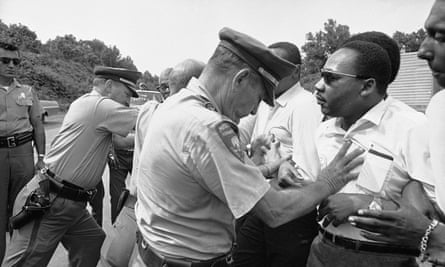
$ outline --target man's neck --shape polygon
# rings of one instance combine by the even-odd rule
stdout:
[[[9,77],[4,77],[0,76],[0,86],[5,87],[9,86],[13,83],[14,79]]]

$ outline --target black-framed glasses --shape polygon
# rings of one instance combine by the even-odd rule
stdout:
[[[0,60],[3,64],[8,65],[9,65],[11,61],[12,61],[15,66],[19,65],[20,63],[20,59],[18,58],[1,57],[0,57]]]
[[[161,83],[158,87],[157,85],[157,90],[162,90],[164,91],[169,89],[169,85],[166,83]]]
[[[320,74],[326,84],[329,84],[339,79],[340,79],[341,76],[346,77],[348,77],[358,79],[366,79],[371,78],[363,75],[351,74],[326,69],[323,68],[320,70]]]

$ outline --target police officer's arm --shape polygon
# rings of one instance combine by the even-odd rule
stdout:
[[[129,133],[128,135],[124,137],[114,134],[113,135],[113,144],[116,149],[122,149],[124,150],[129,149],[133,149],[134,147],[134,143],[135,137],[134,133]]]
[[[97,129],[101,130],[125,137],[129,134],[130,131],[134,129],[138,112],[138,109],[126,107],[110,99],[103,99],[99,107],[105,115],[105,116],[101,123],[98,124]]]
[[[40,169],[44,167],[43,158],[44,153],[45,155],[46,146],[45,148],[46,143],[46,139],[45,132],[43,124],[41,117],[41,112],[42,108],[34,90],[31,89],[32,94],[33,98],[32,103],[28,111],[29,117],[30,122],[33,128],[33,138],[36,150],[38,155],[38,159],[36,163],[36,169]]]
[[[349,172],[364,162],[362,158],[357,158],[364,151],[357,149],[347,155],[346,152],[350,146],[351,142],[346,142],[329,165],[323,169],[317,178],[317,181],[301,188],[294,188],[277,191],[271,187],[255,206],[253,210],[257,215],[265,223],[271,227],[277,227],[294,219],[303,216],[312,210],[323,200],[330,195],[335,193],[350,181],[357,178],[358,174]]]

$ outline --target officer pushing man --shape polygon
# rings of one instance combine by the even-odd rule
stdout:
[[[260,171],[240,148],[237,124],[242,117],[255,113],[261,100],[273,106],[274,100],[274,91],[280,80],[292,73],[296,66],[289,62],[276,56],[262,43],[247,35],[224,27],[219,33],[220,42],[198,79],[192,79],[187,87],[168,99],[154,112],[140,155],[145,160],[138,162],[138,203],[135,210],[140,235],[138,241],[139,253],[136,264],[143,266],[231,266],[230,253],[234,238],[234,220],[252,210],[269,226],[276,227],[308,213],[321,201],[338,190],[358,175],[350,172],[363,161],[355,159],[363,151],[357,150],[345,155],[351,143],[346,143],[335,158],[319,175],[317,181],[305,187],[277,191],[270,186]]]
[[[47,155],[44,160],[46,167],[28,183],[18,195],[14,204],[14,215],[11,219],[13,231],[12,237],[6,255],[5,266],[46,266],[50,260],[60,241],[68,251],[70,266],[96,266],[100,256],[100,250],[106,235],[86,209],[86,203],[94,197],[96,185],[101,181],[108,153],[112,140],[112,134],[126,136],[134,127],[138,110],[127,107],[131,97],[137,97],[136,88],[136,82],[141,76],[140,72],[124,69],[98,66],[94,70],[93,90],[74,101],[66,114],[60,130],[54,139]]]

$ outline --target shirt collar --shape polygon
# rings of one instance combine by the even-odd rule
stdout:
[[[186,88],[203,97],[208,101],[211,103],[218,113],[222,114],[219,108],[214,99],[208,92],[206,88],[201,84],[197,78],[193,77],[192,77],[188,84]]]
[[[286,106],[288,102],[292,100],[298,94],[305,89],[301,86],[300,82],[297,82],[296,84],[287,90],[283,93],[277,98],[275,99],[275,103],[280,106],[282,107]]]

